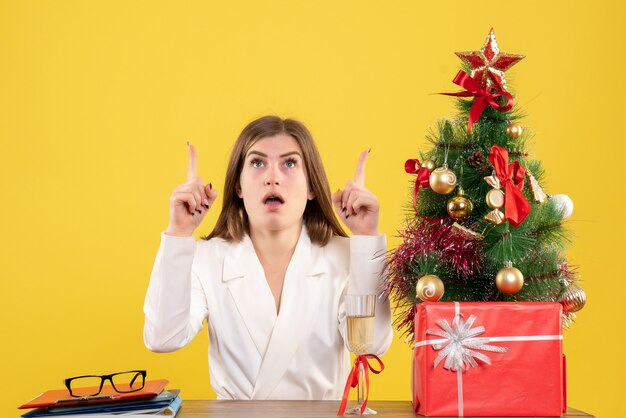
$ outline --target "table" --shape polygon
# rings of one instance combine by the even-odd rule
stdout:
[[[336,401],[229,401],[207,400],[185,400],[176,418],[220,418],[241,417],[264,418],[301,418],[336,417],[340,402]],[[410,401],[369,401],[367,405],[378,411],[377,418],[386,418],[390,417],[399,418],[414,418],[420,415],[415,415]],[[568,418],[581,417],[594,417],[586,413],[569,407],[564,417]],[[348,405],[350,407],[353,402]]]

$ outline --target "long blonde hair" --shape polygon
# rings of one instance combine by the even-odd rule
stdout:
[[[240,177],[247,152],[261,138],[274,136],[278,134],[287,134],[294,138],[302,150],[304,163],[308,178],[309,188],[314,194],[315,198],[307,201],[303,216],[303,220],[312,242],[322,246],[326,245],[333,235],[346,236],[334,213],[330,196],[330,188],[320,155],[310,132],[301,122],[291,119],[282,119],[276,116],[264,116],[249,123],[243,130],[235,143],[231,153],[225,180],[222,209],[212,232],[207,236],[202,238],[206,240],[217,237],[230,241],[240,242],[245,234],[249,234],[249,225],[248,216],[245,210],[243,200],[236,195]]]

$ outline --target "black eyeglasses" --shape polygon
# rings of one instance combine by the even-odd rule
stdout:
[[[138,391],[144,388],[146,374],[146,370],[134,370],[105,375],[88,375],[72,377],[64,380],[65,385],[69,391],[70,395],[73,397],[96,396],[102,391],[105,381],[109,380],[114,390],[119,393],[129,393]]]

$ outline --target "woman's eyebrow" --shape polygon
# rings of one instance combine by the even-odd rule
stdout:
[[[286,153],[279,156],[281,158],[292,155],[299,155],[297,156],[302,157],[300,153],[297,151],[293,151]]]
[[[268,155],[262,152],[254,150],[252,150],[248,152],[247,156],[249,156],[253,154],[256,155],[267,158],[269,156]],[[279,155],[280,158],[283,158],[287,156],[293,155],[297,155],[301,157],[302,157],[300,153],[297,151],[291,151],[286,153]]]
[[[267,154],[263,153],[259,151],[253,150],[252,150],[248,152],[247,156],[250,156],[252,154],[258,155],[263,157],[267,157]]]

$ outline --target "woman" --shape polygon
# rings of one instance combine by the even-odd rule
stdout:
[[[144,305],[145,319],[144,342],[151,351],[168,352],[184,347],[202,328],[204,319],[208,322],[211,384],[219,399],[339,399],[349,371],[349,359],[344,302],[346,294],[378,294],[381,274],[385,264],[386,240],[378,231],[379,205],[374,195],[364,187],[366,151],[360,156],[355,178],[331,197],[328,184],[318,151],[308,130],[298,121],[269,116],[252,121],[241,133],[234,146],[227,171],[222,210],[212,233],[198,242],[191,234],[198,227],[218,195],[212,184],[205,185],[198,175],[195,148],[190,144],[187,181],[175,189],[170,200],[170,222],[161,239]],[[389,301],[384,297],[377,300],[374,342],[370,353],[383,354],[391,343],[392,334]],[[353,235],[348,239],[332,212],[332,205]]]

